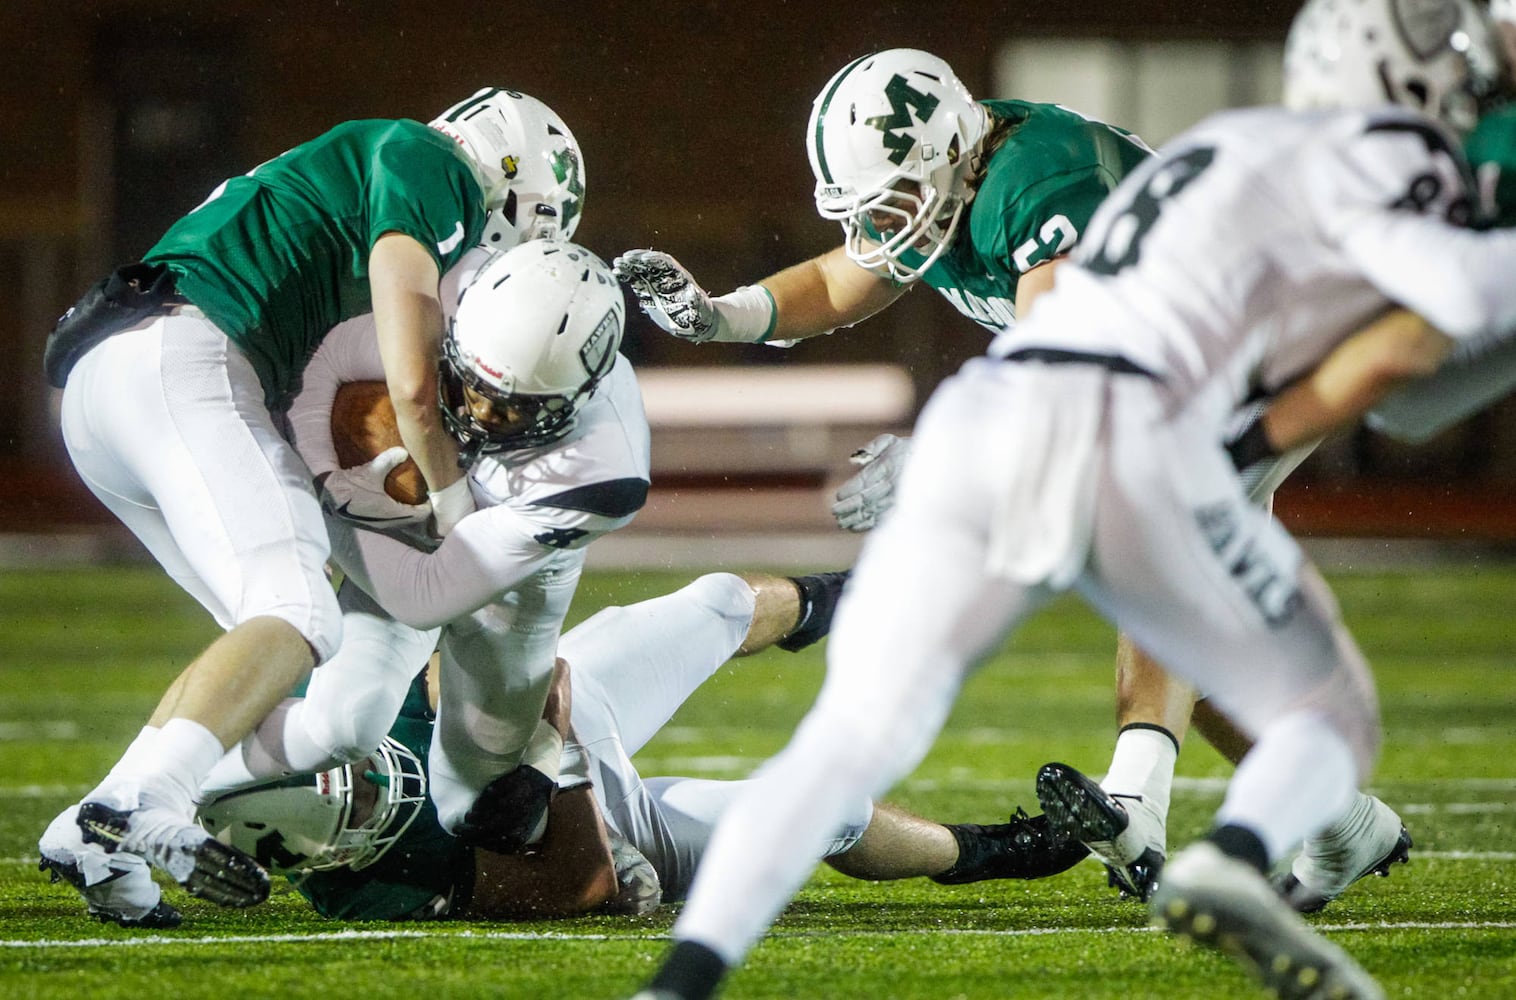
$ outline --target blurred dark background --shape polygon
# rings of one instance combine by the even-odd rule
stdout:
[[[1069,4],[969,2],[839,4],[782,0],[616,3],[407,3],[378,0],[92,2],[12,0],[0,7],[0,136],[0,278],[13,293],[0,325],[14,368],[0,399],[0,459],[13,474],[0,480],[0,513],[16,531],[99,516],[79,490],[57,439],[52,395],[40,376],[41,342],[56,316],[109,267],[141,255],[168,223],[196,205],[222,177],[242,172],[346,118],[429,118],[482,85],[510,86],[545,100],[571,124],[586,157],[586,214],[576,238],[608,259],[626,247],[649,246],[673,252],[714,292],[725,291],[837,245],[839,230],[815,216],[803,132],[812,99],[833,72],[855,56],[896,45],[929,49],[949,61],[976,97],[1004,96],[1006,47],[1075,38],[1128,46],[1147,41],[1279,44],[1299,3],[1090,0]],[[1431,507],[1465,514],[1435,531],[1511,537],[1516,523],[1498,503],[1516,480],[1516,449],[1509,409],[1499,408],[1425,447],[1407,450],[1362,433],[1322,450],[1291,487],[1348,510],[1344,497],[1367,497],[1368,511],[1410,485],[1432,497]],[[908,368],[919,402],[940,378],[986,345],[985,335],[930,291],[917,291],[861,329],[791,349],[686,346],[639,320],[629,329],[626,351],[641,366],[896,362]]]

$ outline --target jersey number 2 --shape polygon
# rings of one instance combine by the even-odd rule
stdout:
[[[1140,257],[1142,240],[1158,218],[1165,200],[1176,196],[1212,162],[1216,150],[1209,147],[1199,147],[1160,164],[1123,212],[1110,223],[1099,248],[1086,263],[1087,268],[1097,274],[1110,275],[1136,263]]]

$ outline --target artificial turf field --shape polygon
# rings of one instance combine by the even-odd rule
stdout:
[[[78,997],[624,997],[635,990],[664,949],[673,908],[646,919],[596,918],[541,924],[339,925],[319,918],[281,883],[269,903],[248,911],[221,910],[168,888],[187,920],[174,932],[128,931],[86,920],[77,895],[36,871],[35,840],[50,818],[99,779],[141,724],[169,679],[213,636],[209,620],[155,568],[0,572],[0,998]],[[1410,865],[1357,886],[1313,921],[1381,980],[1390,997],[1516,997],[1516,566],[1478,564],[1462,568],[1332,576],[1347,619],[1377,671],[1388,739],[1372,789],[1401,812],[1416,841]],[[1148,930],[1142,906],[1118,900],[1097,865],[1086,863],[1053,880],[942,887],[924,880],[884,884],[853,882],[823,868],[723,992],[729,998],[1212,998],[1260,996],[1230,963]],[[1037,618],[971,681],[934,752],[890,798],[944,821],[996,821],[1019,803],[1036,810],[1031,781],[1039,764],[1059,759],[1100,774],[1112,741],[1111,630],[1076,603],[1065,601]],[[638,758],[642,772],[738,777],[781,746],[820,684],[823,657],[815,647],[801,654],[766,653],[721,671]],[[1169,831],[1172,846],[1203,833],[1229,769],[1198,741],[1181,756]],[[693,574],[588,574],[572,616],[674,589]]]

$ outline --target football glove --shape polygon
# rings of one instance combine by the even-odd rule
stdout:
[[[466,845],[507,854],[519,852],[542,837],[546,830],[548,806],[555,788],[555,781],[533,767],[522,765],[496,778],[485,787],[453,833]]]
[[[850,462],[863,467],[838,489],[831,509],[839,527],[851,532],[863,532],[872,529],[884,513],[893,505],[896,485],[910,451],[910,439],[883,433],[850,456]]]
[[[385,481],[390,472],[407,460],[408,454],[404,447],[396,446],[382,452],[368,463],[350,468],[334,470],[317,478],[320,500],[326,513],[361,524],[389,528],[423,521],[432,513],[429,504],[408,505],[393,499],[385,490]]]
[[[434,514],[436,535],[443,538],[452,531],[454,527],[476,508],[469,484],[468,475],[439,491],[428,493],[430,504],[428,509]]]
[[[704,343],[716,337],[720,319],[710,296],[671,255],[653,250],[628,250],[613,261],[612,270],[634,295],[640,308],[663,330],[679,338],[696,343]]]

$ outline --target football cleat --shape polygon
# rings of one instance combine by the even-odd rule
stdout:
[[[78,806],[71,806],[51,822],[39,842],[39,871],[48,872],[52,883],[66,882],[78,892],[85,902],[89,916],[128,928],[168,929],[178,926],[183,920],[179,911],[161,899],[161,891],[152,878],[149,865],[142,858],[128,854],[109,855],[98,845],[85,843],[76,821]]]
[[[1347,953],[1314,932],[1273,890],[1265,878],[1245,862],[1227,856],[1211,842],[1200,842],[1179,853],[1168,865],[1151,901],[1154,922],[1180,937],[1228,955],[1274,996],[1291,1000],[1383,1000],[1385,994],[1376,983]]]
[[[1059,763],[1048,763],[1039,770],[1036,785],[1037,797],[1056,835],[1083,843],[1107,868],[1109,884],[1119,890],[1121,897],[1147,901],[1155,888],[1165,860],[1165,818],[1139,796],[1117,796],[1106,792],[1100,785],[1072,767]]]
[[[1279,890],[1289,904],[1300,912],[1314,913],[1339,896],[1353,883],[1371,874],[1388,877],[1392,863],[1408,863],[1413,840],[1397,814],[1377,798],[1360,794],[1352,812],[1319,836],[1306,840],[1288,873],[1279,881]]]
[[[1007,823],[990,825],[968,824],[946,824],[959,845],[959,860],[948,870],[930,878],[940,884],[962,884],[991,879],[1040,879],[1067,871],[1089,855],[1089,849],[1077,840],[1059,837],[1054,831],[1045,815],[1031,816],[1018,807]]]
[[[118,809],[99,801],[88,801],[80,805],[76,821],[86,843],[99,845],[109,854],[137,855],[166,872],[191,894],[223,906],[242,908],[266,901],[270,890],[269,876],[249,855],[216,840],[200,826],[186,821],[172,809],[143,804],[131,809]]]
[[[797,626],[776,645],[787,651],[797,651],[815,643],[829,633],[839,597],[851,571],[840,571],[789,578],[798,586],[800,597],[800,613]]]

